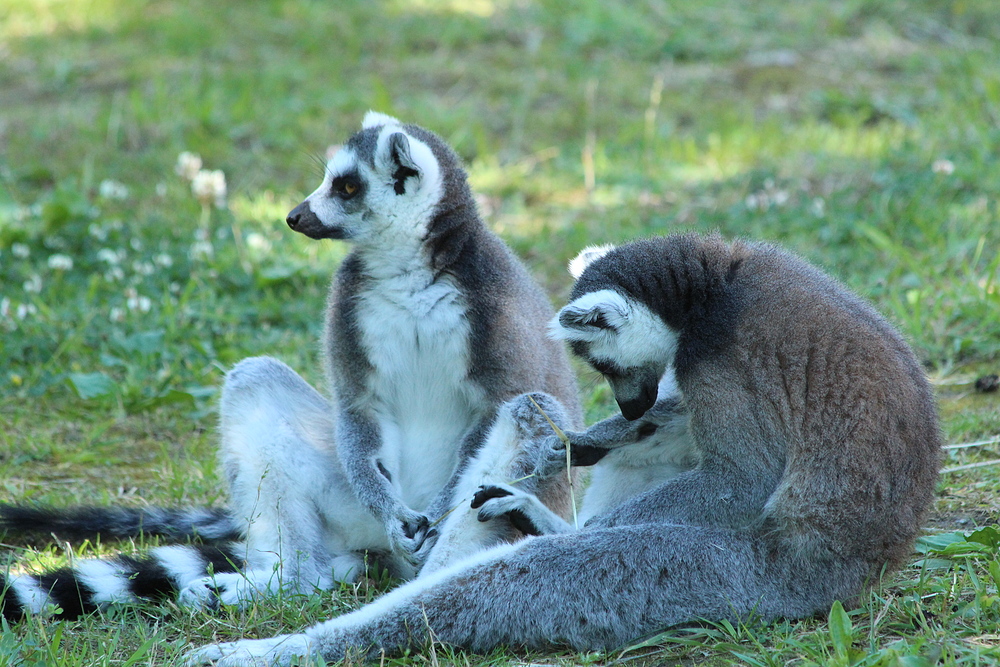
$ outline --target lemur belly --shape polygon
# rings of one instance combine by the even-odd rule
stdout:
[[[419,291],[385,288],[366,294],[358,312],[369,359],[375,368],[370,385],[374,410],[381,428],[382,444],[379,458],[407,506],[418,511],[424,509],[447,482],[457,464],[460,441],[465,434],[487,411],[481,390],[469,380],[470,329],[461,293],[453,286],[441,280]]]

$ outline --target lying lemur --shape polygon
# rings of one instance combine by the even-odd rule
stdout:
[[[542,391],[560,401],[567,427],[580,426],[581,416],[575,381],[562,345],[544,336],[553,312],[547,299],[512,253],[482,222],[458,157],[436,134],[381,114],[368,113],[361,128],[328,163],[323,183],[286,218],[289,227],[314,239],[343,239],[353,244],[331,287],[324,344],[332,397],[327,400],[286,365],[269,357],[244,360],[226,375],[220,408],[221,458],[232,503],[227,511],[99,508],[66,511],[28,506],[0,506],[0,528],[10,532],[129,538],[143,532],[174,538],[241,539],[220,545],[170,545],[153,548],[148,556],[79,560],[72,567],[37,575],[0,575],[0,609],[8,620],[61,607],[60,618],[71,618],[111,603],[178,594],[182,603],[195,606],[241,605],[256,595],[286,590],[306,593],[363,575],[367,559],[381,562],[394,575],[409,579],[430,555],[441,522],[458,501],[455,486],[493,429],[499,442],[532,425],[515,417],[524,405],[504,403],[527,391]],[[452,529],[442,553],[473,552],[519,534],[509,525],[497,522],[472,532],[466,541]],[[555,513],[568,516],[568,482],[559,476],[525,482]],[[504,467],[480,482],[512,481]],[[515,457],[505,459],[511,470],[520,467]]]
[[[697,465],[593,518],[579,531],[534,537],[488,549],[396,589],[366,607],[294,634],[201,647],[188,655],[188,665],[288,665],[303,657],[337,662],[350,654],[371,658],[437,641],[481,652],[501,645],[543,648],[559,644],[581,650],[608,649],[670,626],[696,620],[800,618],[828,611],[833,600],[851,601],[867,586],[907,557],[933,493],[941,449],[934,400],[920,365],[902,337],[869,306],[820,271],[773,246],[685,235],[634,242],[605,253],[585,268],[554,325],[554,332],[607,378],[625,419],[640,420],[656,403],[658,381],[672,368],[688,412],[689,434],[697,456]]]

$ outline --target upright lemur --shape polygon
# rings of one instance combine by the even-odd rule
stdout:
[[[699,619],[796,618],[826,612],[835,599],[850,601],[884,572],[906,558],[934,493],[940,446],[934,398],[917,359],[894,328],[870,307],[822,272],[773,246],[685,235],[639,241],[607,252],[585,268],[553,326],[555,333],[608,379],[625,418],[639,420],[657,401],[657,382],[672,368],[686,406],[697,465],[591,519],[581,531],[535,537],[493,548],[396,589],[366,607],[292,635],[200,647],[187,656],[189,665],[288,665],[302,655],[336,662],[351,652],[368,657],[422,645],[429,639],[477,651],[502,645],[540,647],[564,645],[583,650],[612,648],[670,626]]]
[[[458,157],[436,134],[381,114],[368,113],[361,128],[327,164],[323,184],[287,216],[289,227],[314,239],[344,239],[354,248],[340,266],[330,291],[324,349],[332,392],[328,400],[285,365],[271,358],[246,359],[226,375],[220,408],[221,460],[229,485],[231,505],[227,513],[87,508],[64,513],[57,510],[11,506],[0,508],[0,529],[80,536],[101,532],[110,537],[132,536],[142,529],[170,537],[245,538],[222,547],[173,545],[154,548],[147,557],[84,560],[52,573],[0,577],[0,607],[8,620],[59,606],[69,618],[109,603],[180,593],[181,602],[194,605],[240,604],[259,593],[284,589],[307,592],[357,578],[364,571],[366,554],[400,577],[411,577],[434,546],[434,523],[463,498],[454,497],[457,482],[497,421],[495,440],[509,443],[513,430],[538,428],[510,423],[524,412],[524,398],[502,409],[506,402],[527,391],[545,392],[560,402],[567,426],[578,426],[581,420],[575,381],[562,346],[544,335],[553,312],[546,298],[511,252],[482,222]],[[509,524],[477,529],[463,545],[461,531],[451,530],[447,553],[474,551],[515,536]],[[567,483],[555,477],[542,484],[528,483],[558,515],[569,513]],[[527,467],[513,456],[503,460],[511,470]]]

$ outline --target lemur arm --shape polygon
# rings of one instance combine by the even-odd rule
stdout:
[[[381,446],[381,433],[376,422],[354,410],[342,408],[337,426],[337,449],[349,483],[359,500],[385,527],[391,549],[409,558],[420,548],[426,536],[429,523],[427,516],[410,509],[404,503],[391,483],[377,457]]]
[[[669,396],[658,401],[639,420],[629,421],[619,414],[614,415],[595,424],[585,431],[580,432],[566,431],[570,444],[570,460],[572,466],[593,466],[612,450],[645,440],[655,435],[663,428],[675,426],[672,422],[687,419],[687,412],[678,396]],[[565,469],[566,454],[563,442],[554,436],[548,439],[548,449],[541,458],[535,472],[543,478]]]

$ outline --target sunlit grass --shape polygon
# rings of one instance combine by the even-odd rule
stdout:
[[[567,261],[586,245],[691,229],[779,242],[826,268],[869,299],[906,333],[937,385],[947,441],[970,442],[1000,432],[997,395],[975,393],[971,382],[1000,365],[1000,11],[993,0],[934,1],[633,3],[528,1],[255,2],[11,0],[0,11],[0,498],[65,504],[223,502],[214,462],[214,401],[224,370],[248,355],[277,355],[321,388],[318,343],[329,275],[346,252],[344,244],[314,242],[289,232],[283,218],[320,180],[317,156],[349,136],[369,107],[430,127],[454,145],[465,160],[485,218],[520,254],[557,303],[568,294]],[[936,554],[891,577],[846,618],[675,631],[624,657],[642,662],[782,664],[986,664],[996,660],[996,550],[968,555]],[[162,605],[59,625],[34,619],[0,635],[0,664],[171,664],[189,642],[276,634],[357,606],[386,588],[380,584],[213,617]],[[965,531],[996,521],[997,466],[949,472],[942,480],[932,528]],[[198,152],[206,169],[224,171],[228,190],[225,207],[202,206],[173,168],[181,151]],[[501,651],[482,660],[437,647],[436,657],[461,663],[558,662],[604,664],[619,654],[523,656]],[[609,415],[614,407],[606,385],[581,367],[581,388],[589,421]],[[30,567],[66,562],[66,546],[35,552],[10,550],[7,555]],[[949,451],[946,466],[961,466],[1000,458],[994,446]],[[109,553],[123,545],[71,546],[75,555]]]

